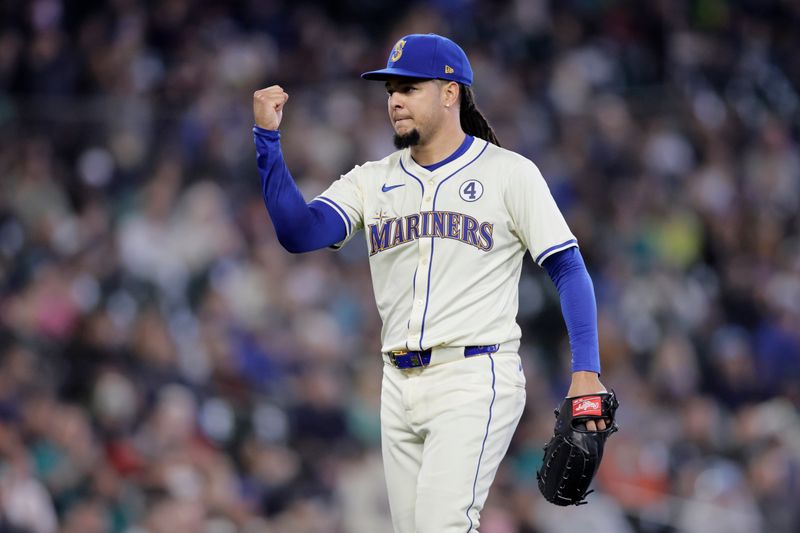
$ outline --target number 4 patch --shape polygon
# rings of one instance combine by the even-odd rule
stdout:
[[[479,199],[483,193],[483,186],[478,180],[470,179],[461,184],[459,192],[462,199],[468,202],[473,202]]]

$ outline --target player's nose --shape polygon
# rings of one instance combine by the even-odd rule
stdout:
[[[402,95],[397,91],[396,91],[389,95],[389,104],[390,108],[394,109],[398,109],[403,107],[404,103]]]

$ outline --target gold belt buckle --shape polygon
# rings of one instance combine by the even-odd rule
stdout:
[[[399,355],[400,356],[404,355],[409,352],[406,350],[393,350],[389,352],[389,357],[390,361],[395,367],[397,366],[396,359]]]

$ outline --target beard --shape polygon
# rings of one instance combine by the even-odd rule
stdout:
[[[400,134],[394,133],[393,139],[394,145],[397,149],[403,149],[420,144],[420,135],[417,129],[413,129],[405,134]]]

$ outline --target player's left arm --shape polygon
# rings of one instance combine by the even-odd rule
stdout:
[[[605,388],[599,380],[600,368],[596,305],[593,285],[577,246],[577,240],[570,230],[551,193],[547,184],[536,165],[526,159],[520,159],[508,176],[510,180],[506,193],[506,202],[518,236],[538,264],[546,269],[558,290],[573,356],[572,367],[573,372],[569,396],[604,392]],[[593,421],[587,424],[587,429],[594,430],[598,427]],[[599,428],[603,429],[605,425],[601,420]]]
[[[592,282],[578,247],[572,247],[547,257],[542,264],[558,290],[562,312],[567,329],[572,355],[572,380],[567,396],[572,397],[607,391],[599,380],[600,366],[596,301]],[[589,430],[605,429],[607,424],[601,419],[596,425],[594,420],[589,420],[586,425]]]

